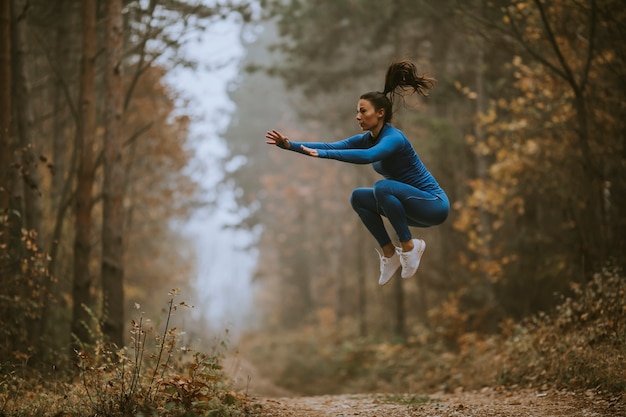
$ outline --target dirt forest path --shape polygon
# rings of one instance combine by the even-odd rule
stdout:
[[[626,409],[608,401],[596,399],[585,394],[574,394],[554,392],[539,393],[526,390],[500,392],[490,389],[486,389],[479,392],[469,392],[450,394],[436,394],[419,398],[409,404],[396,402],[403,398],[411,400],[411,396],[396,396],[368,394],[356,395],[341,395],[309,397],[260,398],[261,416],[284,417],[306,416],[313,417],[346,417],[350,416],[367,417],[497,417],[511,416],[528,417],[551,417],[562,416],[575,417],[626,416]]]
[[[308,397],[294,395],[276,386],[259,374],[252,364],[239,358],[229,358],[224,363],[224,368],[234,381],[236,389],[249,395],[256,407],[260,417],[418,417],[560,417],[626,417],[626,393],[623,397],[609,399],[600,397],[591,391],[583,393],[573,393],[550,390],[542,391],[526,389],[505,389],[487,388],[473,392],[440,393],[416,396],[412,394],[360,394],[328,395]]]

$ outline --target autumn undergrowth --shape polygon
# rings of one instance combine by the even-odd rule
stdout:
[[[227,378],[222,371],[221,361],[226,348],[226,341],[219,341],[210,354],[195,352],[181,343],[183,331],[171,326],[171,318],[175,311],[187,305],[183,302],[174,302],[177,291],[173,290],[169,301],[163,329],[158,331],[143,316],[131,322],[131,344],[122,348],[117,348],[107,343],[99,330],[94,332],[98,341],[91,345],[84,345],[76,351],[76,366],[78,371],[72,379],[61,378],[51,379],[41,376],[21,375],[17,368],[0,372],[0,416],[103,416],[107,417],[190,416],[245,416],[254,414],[245,395],[233,391]]]
[[[572,285],[571,295],[563,298],[553,312],[538,314],[522,322],[507,321],[502,323],[500,334],[457,333],[451,346],[449,328],[416,326],[403,343],[359,338],[350,332],[351,325],[342,330],[318,327],[272,335],[271,341],[262,335],[247,336],[241,351],[261,367],[261,372],[272,377],[277,384],[296,392],[306,394],[354,393],[359,392],[416,393],[481,389],[487,387],[507,389],[518,387],[538,389],[595,390],[610,395],[619,395],[626,390],[626,369],[623,365],[626,358],[626,276],[618,268],[606,267],[584,286]]]
[[[512,382],[530,385],[545,384],[578,389],[596,389],[616,393],[624,392],[626,388],[626,369],[624,365],[626,358],[626,274],[618,269],[609,267],[594,275],[593,279],[584,286],[572,285],[573,296],[563,297],[554,314],[538,314],[521,325],[509,326],[504,352],[506,356],[498,377],[503,383]]]

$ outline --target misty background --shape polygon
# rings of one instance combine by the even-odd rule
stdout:
[[[231,18],[219,22],[205,30],[191,35],[193,41],[186,45],[184,53],[189,59],[197,63],[197,67],[173,69],[168,76],[168,82],[190,102],[181,110],[193,117],[190,134],[194,139],[194,157],[202,167],[197,179],[204,187],[209,206],[194,213],[191,219],[183,227],[186,234],[194,241],[197,277],[194,286],[198,292],[198,303],[196,314],[216,330],[229,328],[234,338],[252,321],[253,301],[253,289],[252,278],[256,262],[257,252],[254,248],[256,233],[236,227],[241,220],[234,196],[236,191],[232,185],[223,183],[225,176],[224,170],[233,169],[246,161],[232,162],[228,165],[223,162],[230,156],[222,135],[236,111],[236,107],[229,97],[229,89],[236,81],[245,52],[241,41],[247,39],[252,40],[257,36],[255,32],[262,29],[256,25],[245,27],[239,19]]]
[[[31,358],[42,363],[72,356],[81,344],[94,347],[103,340],[122,347],[132,340],[134,325],[145,318],[158,329],[170,318],[193,349],[212,349],[215,339],[226,338],[230,352],[254,363],[260,373],[296,393],[312,394],[422,388],[447,391],[481,385],[485,379],[496,384],[623,387],[623,368],[614,363],[623,353],[624,318],[623,293],[626,244],[625,47],[626,7],[618,0],[387,1],[356,0],[227,2],[127,1],[119,11],[110,11],[111,1],[82,3],[11,0],[12,10],[1,9],[0,87],[7,92],[0,102],[0,207],[6,208],[0,224],[0,258],[4,293],[2,358]],[[296,141],[336,141],[360,132],[354,118],[357,99],[364,92],[382,90],[389,63],[406,58],[438,82],[428,97],[408,95],[394,104],[394,125],[401,129],[450,198],[452,210],[444,225],[411,231],[428,245],[416,277],[379,287],[376,243],[350,207],[349,196],[356,187],[369,187],[381,177],[368,166],[315,158],[265,145],[265,131],[276,128]]]

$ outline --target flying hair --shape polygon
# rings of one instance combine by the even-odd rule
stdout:
[[[401,61],[397,61],[391,64],[387,71],[385,79],[385,84],[383,92],[386,95],[391,93],[392,97],[397,94],[402,95],[396,91],[400,88],[403,89],[410,88],[414,92],[425,97],[428,96],[428,91],[434,87],[435,79],[426,76],[418,74],[415,64],[410,61],[405,60]]]
[[[391,122],[393,114],[393,104],[398,96],[404,101],[404,94],[407,89],[424,97],[428,96],[429,90],[433,88],[435,83],[435,79],[417,73],[416,67],[411,61],[405,60],[393,62],[388,69],[385,79],[385,86],[382,92],[373,91],[364,94],[359,98],[368,100],[373,104],[376,109],[385,109],[384,123]]]

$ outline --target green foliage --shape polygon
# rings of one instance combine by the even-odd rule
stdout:
[[[404,405],[418,405],[425,404],[431,401],[430,397],[425,395],[399,395],[388,395],[383,397],[379,399],[380,402],[387,403],[392,403]]]
[[[279,75],[286,80],[288,86],[302,88],[307,97],[322,93],[330,93],[337,96],[337,91],[356,84],[361,80],[370,76],[378,69],[382,72],[392,60],[404,55],[416,56],[423,37],[424,28],[429,26],[430,20],[439,13],[449,13],[449,2],[437,1],[437,12],[429,0],[418,4],[408,0],[398,0],[388,1],[383,4],[369,0],[326,0],[317,2],[283,1],[268,2],[267,13],[276,19],[281,37],[273,47],[284,53],[285,59],[273,67],[271,73]],[[382,77],[378,77],[378,82],[368,90],[382,89]]]

